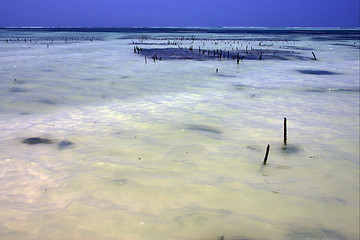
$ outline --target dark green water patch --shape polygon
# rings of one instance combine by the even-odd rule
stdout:
[[[297,229],[299,230],[295,230],[288,234],[287,235],[288,239],[300,240],[305,239],[324,239],[339,240],[343,240],[348,239],[339,233],[328,229],[321,229],[317,230],[313,229]]]
[[[112,184],[118,185],[121,186],[128,184],[128,179],[115,179],[108,181]]]
[[[332,45],[336,46],[340,46],[351,47],[352,48],[353,47],[359,49],[360,47],[360,46],[355,44],[354,42],[354,44],[350,44],[349,42],[349,44],[343,43],[333,43]]]
[[[204,132],[218,134],[219,134],[223,133],[219,130],[213,127],[205,125],[191,124],[187,124],[189,125],[186,125],[185,129],[190,130],[192,130]]]
[[[288,46],[283,46],[280,48],[285,49],[300,50],[308,51],[309,50],[313,50],[312,48],[304,47],[290,45]]]
[[[43,100],[39,100],[39,102],[44,104],[51,105],[55,105],[58,103],[52,100],[46,99],[41,99]]]
[[[52,140],[44,138],[37,137],[33,137],[31,138],[27,138],[22,141],[22,143],[29,144],[29,145],[42,144],[52,144],[53,142]]]
[[[247,149],[258,152],[262,152],[264,150],[262,149],[258,146],[254,145],[250,145],[246,147]]]
[[[236,90],[244,90],[249,87],[249,86],[242,84],[236,84],[235,87]]]
[[[282,152],[288,154],[294,154],[299,152],[300,150],[300,148],[296,146],[287,144],[288,145],[284,145],[282,148]]]
[[[339,73],[329,71],[325,70],[314,70],[308,69],[310,70],[296,70],[299,72],[303,74],[318,75],[338,75]]]
[[[359,92],[360,90],[359,88],[308,88],[303,91],[308,92],[319,93],[334,92]]]
[[[66,140],[63,140],[59,142],[58,145],[58,149],[61,150],[67,149],[73,147],[74,144],[70,141]]]
[[[90,81],[96,81],[100,79],[96,78],[84,78],[81,80]]]
[[[313,37],[312,39],[316,41],[335,41],[348,40],[350,41],[355,40],[359,40],[359,34],[349,35],[340,34],[338,35],[331,35],[327,36]]]
[[[225,78],[234,78],[237,76],[224,74],[216,73],[214,74],[214,75]]]
[[[18,93],[27,92],[27,90],[23,88],[13,87],[12,88],[11,87],[9,91],[14,93]]]

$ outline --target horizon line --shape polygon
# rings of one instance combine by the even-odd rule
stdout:
[[[218,27],[202,26],[183,26],[179,27],[173,26],[155,26],[147,27],[141,26],[125,27],[121,27],[101,26],[103,27],[95,26],[44,26],[20,26],[22,27],[8,26],[6,27],[0,26],[0,29],[54,29],[58,28],[63,29],[79,28],[96,29],[111,29],[109,28],[118,29],[125,28],[129,29],[144,28],[142,29],[160,28],[169,29],[176,28],[185,29],[189,28],[206,29],[210,28],[211,29],[349,29],[360,30],[360,26],[356,27],[304,27],[300,26],[288,27],[269,27],[247,26],[222,26]]]

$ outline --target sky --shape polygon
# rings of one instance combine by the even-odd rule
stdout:
[[[359,6],[359,0],[0,0],[0,27],[275,27],[337,27],[356,28],[360,27]]]

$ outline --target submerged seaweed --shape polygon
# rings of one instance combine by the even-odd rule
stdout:
[[[63,140],[58,143],[58,148],[59,150],[63,150],[69,148],[73,146],[73,143],[71,141],[65,140]]]
[[[308,88],[303,91],[308,92],[321,93],[332,92],[353,92],[355,93],[360,91],[360,89],[358,88]]]
[[[38,102],[49,105],[56,105],[57,103],[55,101],[47,99],[43,99]]]
[[[52,144],[53,142],[52,140],[44,138],[36,137],[31,137],[33,138],[28,138],[23,140],[22,143],[29,144],[29,145],[42,144]]]
[[[306,70],[296,70],[299,72],[303,74],[318,75],[338,75],[339,73],[329,71],[325,70],[315,70],[310,69]]]
[[[26,92],[27,90],[22,88],[14,87],[13,87],[9,90],[10,92],[19,93]]]
[[[221,131],[213,127],[205,125],[195,124],[188,124],[185,129],[199,131],[205,132],[218,134],[222,133]]]

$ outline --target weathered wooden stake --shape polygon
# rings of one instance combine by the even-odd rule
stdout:
[[[287,118],[284,118],[284,145],[288,144],[287,143]]]
[[[313,51],[312,54],[314,58],[314,60],[318,60],[317,59],[315,55]]]
[[[265,156],[263,163],[263,165],[266,165],[267,160],[270,148],[270,146],[268,143]]]
[[[147,64],[146,54],[145,57],[145,64]]]

